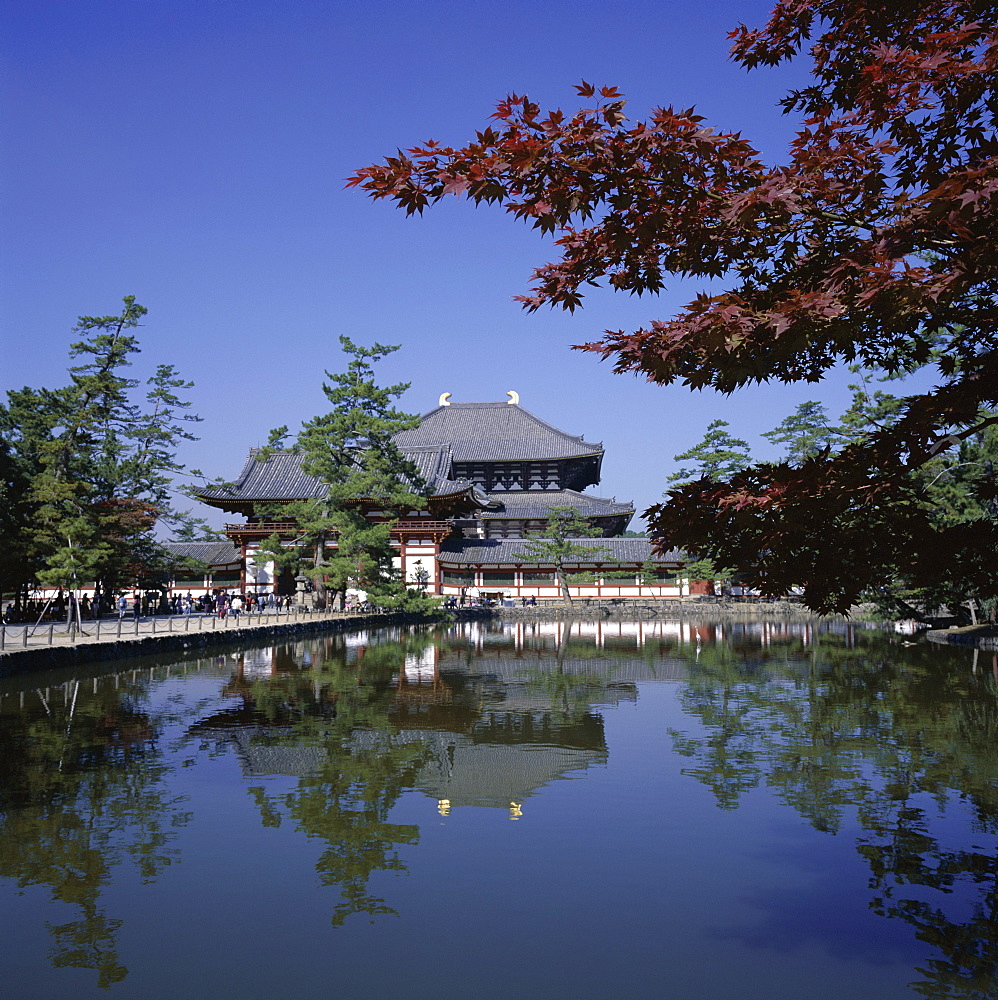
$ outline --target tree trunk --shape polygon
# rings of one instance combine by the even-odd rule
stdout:
[[[557,566],[555,572],[563,598],[571,605],[573,601],[563,570],[560,566]]]
[[[314,603],[320,610],[325,608],[327,592],[325,582],[322,576],[317,573],[313,578],[313,585]],[[313,566],[317,571],[324,562],[324,538],[320,537],[316,544]]]

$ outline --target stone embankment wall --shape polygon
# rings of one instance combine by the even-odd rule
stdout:
[[[998,650],[998,629],[992,625],[986,625],[961,628],[930,631],[925,633],[925,638],[933,642],[943,644],[953,644],[987,650]]]
[[[348,615],[274,624],[262,623],[221,630],[167,633],[92,642],[66,643],[22,649],[10,646],[0,654],[0,676],[89,662],[103,662],[132,657],[201,650],[223,646],[258,643],[271,639],[298,638],[311,634],[356,631],[406,625],[432,624],[427,619],[403,614],[375,614],[371,615]],[[615,600],[565,603],[551,602],[532,607],[466,608],[453,609],[446,620],[463,621],[538,621],[563,619],[583,621],[678,619],[710,621],[725,620],[753,621],[776,620],[804,621],[818,619],[816,615],[800,605],[785,601],[763,602],[720,601],[693,598],[656,601]]]
[[[655,600],[628,599],[585,602],[581,599],[571,603],[547,603],[533,607],[508,607],[487,609],[491,616],[502,620],[523,621],[549,620],[558,618],[589,621],[620,620],[682,619],[760,621],[772,620],[809,621],[822,618],[800,604],[784,600],[774,601],[747,601],[694,598]],[[483,609],[458,609],[459,614],[463,612],[479,612]],[[831,616],[834,620],[843,616]]]

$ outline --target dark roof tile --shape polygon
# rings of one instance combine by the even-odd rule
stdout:
[[[261,449],[251,449],[241,472],[230,486],[211,486],[200,493],[201,497],[222,500],[254,501],[311,499],[324,496],[327,488],[314,477],[306,474],[301,468],[302,454],[291,450],[276,450],[269,453],[266,458],[259,458]]]
[[[494,492],[489,496],[493,501],[502,505],[499,510],[483,511],[479,516],[483,518],[512,520],[549,518],[551,506],[572,506],[581,516],[598,517],[629,515],[635,513],[633,504],[619,503],[614,500],[594,496],[571,490],[554,491]]]
[[[178,559],[192,559],[210,566],[221,566],[240,562],[240,554],[233,542],[228,539],[213,541],[189,542],[167,542],[162,545],[171,555]]]
[[[536,559],[530,557],[527,547],[528,539],[452,539],[442,543],[439,560],[442,565],[485,565],[538,564]],[[672,566],[686,558],[680,550],[674,549],[660,555],[652,555],[651,540],[644,538],[579,538],[572,541],[584,546],[607,550],[595,560],[601,562],[611,562],[615,560],[629,564],[642,564],[650,558],[655,565]]]
[[[547,460],[603,455],[602,444],[586,442],[581,436],[572,436],[550,425],[519,405],[506,402],[485,402],[481,403],[452,403],[438,407],[424,415],[419,426],[399,433],[395,439],[403,446],[449,444],[455,462],[473,462]]]
[[[221,503],[229,502],[296,500],[322,498],[326,493],[326,487],[319,479],[306,473],[302,468],[303,453],[292,450],[273,450],[263,459],[258,458],[261,449],[251,449],[243,469],[231,486],[210,486],[198,494],[205,499]],[[472,489],[472,483],[448,479],[451,461],[449,446],[442,445],[401,447],[404,456],[412,461],[431,489],[431,495],[449,495]]]

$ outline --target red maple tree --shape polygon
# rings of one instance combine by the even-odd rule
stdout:
[[[940,523],[915,469],[993,422],[998,396],[998,259],[996,255],[998,7],[995,3],[900,0],[877,9],[853,0],[779,0],[765,28],[733,30],[732,58],[745,66],[775,65],[809,52],[813,65],[809,86],[788,93],[782,107],[803,119],[783,166],[768,166],[743,136],[712,130],[694,110],[656,109],[646,122],[629,123],[616,88],[577,87],[588,105],[571,114],[543,111],[523,95],[499,102],[492,124],[461,149],[428,143],[356,172],[347,182],[415,213],[450,193],[498,205],[556,239],[562,257],[537,269],[530,294],[518,297],[529,310],[547,304],[575,310],[585,284],[605,282],[622,292],[658,292],[669,275],[721,279],[727,290],[700,295],[675,316],[635,331],[606,331],[602,340],[578,346],[652,381],[732,391],[751,382],[818,382],[836,363],[854,363],[895,374],[935,365],[938,388],[906,399],[897,422],[834,455],[826,452],[800,465],[762,463],[722,483],[703,480],[678,489],[647,514],[659,541],[750,569],[754,583],[770,594],[803,583],[807,604],[819,611],[844,610],[868,589],[902,573],[916,587],[958,573],[967,592],[994,594],[998,528],[988,515],[955,525]],[[975,485],[982,504],[994,498],[993,472]]]

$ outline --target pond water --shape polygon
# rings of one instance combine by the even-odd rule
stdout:
[[[89,670],[0,679],[0,994],[5,998],[383,998],[602,998],[618,995],[687,1000],[994,998],[998,989],[998,663],[992,655],[927,645],[903,646],[879,632],[843,625],[649,622],[455,627],[336,636],[184,660],[126,660]]]

